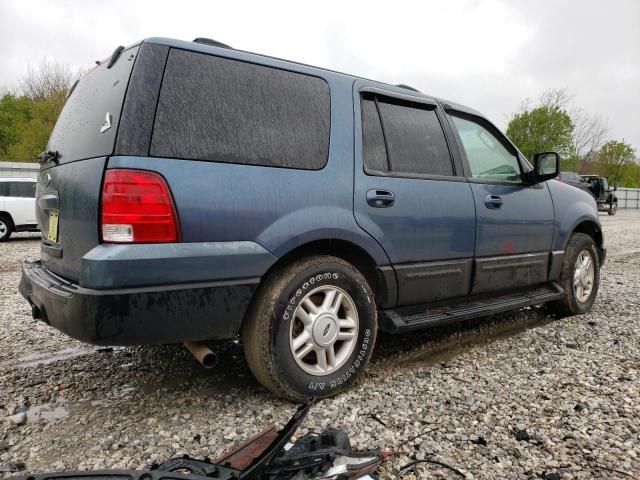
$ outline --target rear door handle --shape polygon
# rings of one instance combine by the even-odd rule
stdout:
[[[390,207],[394,204],[395,200],[395,196],[393,192],[385,190],[368,190],[366,196],[367,202],[370,206],[378,208],[386,208]]]
[[[496,195],[487,195],[484,199],[485,205],[487,208],[492,209],[498,209],[502,206],[503,202],[501,197]]]

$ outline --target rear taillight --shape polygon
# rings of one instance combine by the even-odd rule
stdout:
[[[115,169],[106,171],[103,186],[102,195],[101,232],[103,242],[120,243],[158,243],[175,242],[180,240],[178,219],[171,192],[166,182],[162,176],[153,172],[138,170]]]

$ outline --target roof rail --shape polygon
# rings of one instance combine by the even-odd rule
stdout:
[[[417,89],[413,87],[409,86],[405,84],[398,84],[395,86],[402,88],[410,90],[418,93],[422,93]]]
[[[230,46],[212,39],[203,37],[198,37],[193,40],[194,43],[198,43],[218,47],[231,49],[233,47],[230,47]]]

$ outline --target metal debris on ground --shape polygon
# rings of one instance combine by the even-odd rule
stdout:
[[[353,451],[347,433],[338,428],[327,428],[321,434],[309,433],[290,443],[291,439],[315,402],[311,400],[300,406],[282,430],[276,431],[275,426],[270,426],[214,460],[205,459],[199,460],[184,456],[153,465],[149,471],[95,471],[50,473],[16,477],[12,480],[71,480],[75,479],[125,478],[133,480],[195,480],[204,478],[222,480],[302,480],[325,479],[369,479],[375,476],[378,468],[389,452],[378,449],[363,451]]]

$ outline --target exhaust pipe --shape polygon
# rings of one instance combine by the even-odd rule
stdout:
[[[183,344],[189,351],[198,361],[202,366],[209,369],[215,367],[218,361],[217,355],[202,342],[197,342],[185,341]]]

